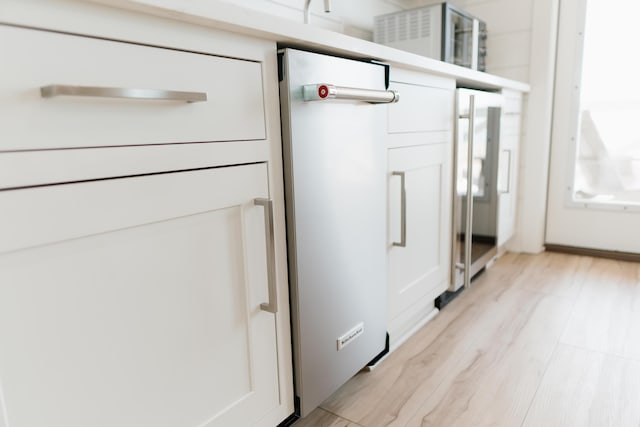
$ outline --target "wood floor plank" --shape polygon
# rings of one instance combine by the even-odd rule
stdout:
[[[403,409],[403,405],[426,380],[425,387],[434,387],[441,379],[441,374],[436,372],[439,365],[433,361],[439,360],[453,363],[455,354],[460,354],[459,347],[470,345],[469,335],[474,335],[472,330],[467,331],[466,325],[482,315],[482,301],[493,301],[498,300],[512,277],[520,273],[522,267],[512,262],[518,256],[509,254],[499,261],[503,268],[494,270],[495,280],[476,286],[465,292],[471,297],[465,298],[458,298],[449,304],[427,327],[423,328],[408,342],[392,354],[372,372],[361,372],[324,403],[321,407],[362,423],[373,422],[382,425],[392,422]]]
[[[468,323],[464,320],[479,314],[473,306],[460,316],[456,322],[452,322],[447,329],[431,344],[423,347],[419,345],[412,346],[416,352],[400,364],[390,359],[383,364],[394,363],[392,368],[381,367],[369,374],[361,373],[336,392],[322,407],[355,420],[362,425],[371,426],[402,425],[402,421],[410,416],[416,406],[443,380],[447,373],[465,353],[470,337],[464,329]]]
[[[421,406],[406,426],[519,426],[523,421],[566,323],[571,301],[565,298],[519,290],[528,301],[518,305],[519,311],[505,320],[509,333],[488,338],[483,349],[478,349],[471,365],[458,367]]]
[[[306,417],[297,421],[294,425],[296,427],[363,427],[358,424],[345,419],[330,413],[321,408],[317,408]]]
[[[367,426],[400,426],[406,424],[420,406],[456,368],[473,362],[475,352],[483,353],[497,339],[509,343],[512,335],[521,329],[526,320],[524,307],[533,307],[536,303],[529,293],[510,289],[510,280],[522,271],[508,262],[503,262],[501,268],[494,268],[481,277],[460,301],[460,305],[455,305],[456,300],[441,313],[424,331],[437,330],[437,336],[419,333],[395,353],[371,374],[359,374],[324,403],[322,407]],[[448,323],[438,325],[449,310],[456,314]],[[493,312],[491,316],[485,315],[488,311]]]
[[[640,359],[640,310],[635,310],[635,300],[640,290],[640,285],[637,280],[637,273],[638,265],[634,263],[605,259],[599,259],[593,261],[579,295],[564,335],[561,341],[567,344],[610,354]]]
[[[575,298],[579,294],[588,270],[594,258],[566,254],[554,253],[548,253],[546,252],[538,255],[522,255],[523,260],[526,264],[521,275],[517,277],[513,284],[514,287],[520,287],[537,292],[545,293],[565,297]]]
[[[385,426],[522,426],[640,426],[640,283],[640,264],[553,253],[536,255],[506,254],[473,282],[472,286],[448,305],[431,321],[372,371],[359,373],[320,406],[324,409],[305,425],[354,426],[370,427]]]
[[[630,426],[637,427],[640,423],[640,362],[609,355],[576,347],[560,344],[550,364],[523,425],[525,427],[549,426],[578,427],[617,427]]]

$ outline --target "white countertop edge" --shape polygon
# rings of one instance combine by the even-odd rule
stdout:
[[[353,57],[376,59],[389,64],[411,69],[455,78],[458,84],[483,89],[508,89],[523,92],[529,92],[530,88],[529,84],[458,66],[342,34],[289,20],[216,0],[88,0],[96,3],[197,24],[274,41],[293,46],[303,47]]]

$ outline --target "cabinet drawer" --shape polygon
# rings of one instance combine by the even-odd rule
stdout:
[[[519,136],[520,132],[521,120],[521,115],[514,113],[504,113],[501,119],[501,131],[502,137],[507,136]]]
[[[4,123],[0,130],[0,151],[12,150],[155,144],[182,142],[249,140],[266,139],[261,63],[180,51],[0,25],[0,50],[3,60],[3,77],[0,83],[0,112]],[[139,89],[207,94],[207,101],[193,102],[174,100],[119,98],[108,96],[58,96],[43,98],[40,88],[51,85],[98,88]]]
[[[390,104],[388,112],[389,116],[388,133],[424,132],[433,131],[448,131],[453,129],[454,101],[455,96],[453,91],[447,89],[402,83],[392,82],[389,88],[400,92],[400,101],[396,104]]]
[[[505,90],[503,93],[505,101],[503,112],[506,113],[512,113],[517,114],[521,113],[522,109],[522,93]]]

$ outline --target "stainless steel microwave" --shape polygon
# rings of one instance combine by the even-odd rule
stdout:
[[[375,17],[374,30],[374,42],[382,44],[458,65],[482,71],[486,71],[486,48],[487,30],[486,23],[446,2],[438,4]]]

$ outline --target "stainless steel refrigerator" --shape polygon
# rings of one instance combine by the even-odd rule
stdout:
[[[458,115],[454,153],[454,181],[452,265],[452,276],[450,292],[456,292],[463,286],[469,286],[472,278],[479,273],[496,254],[498,198],[497,180],[502,96],[496,93],[466,89],[457,89],[457,111]]]
[[[399,95],[386,89],[387,68],[382,65],[291,49],[279,52],[280,83],[289,273],[290,286],[295,386],[301,416],[305,416],[369,362],[385,350],[387,309],[386,290],[386,150],[384,139],[386,114],[384,103],[397,101]]]

